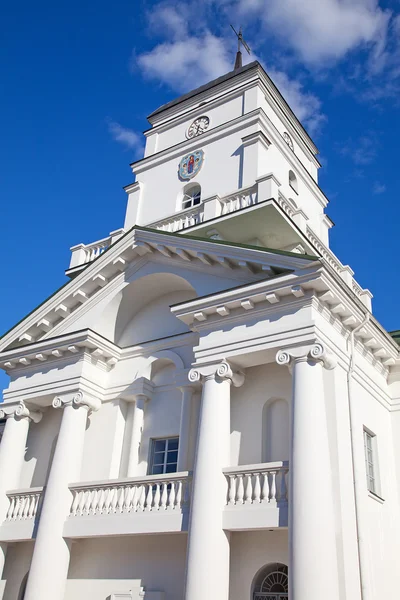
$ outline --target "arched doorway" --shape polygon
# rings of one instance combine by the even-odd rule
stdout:
[[[268,565],[261,570],[256,577],[255,583],[253,589],[253,595],[252,600],[284,600],[288,598],[288,568],[286,565],[279,563],[274,563]]]

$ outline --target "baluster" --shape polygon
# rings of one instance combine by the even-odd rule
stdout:
[[[81,516],[82,516],[83,512],[83,508],[85,503],[86,493],[86,491],[84,490],[80,490],[79,493],[79,502],[77,510],[77,514]]]
[[[112,492],[112,497],[110,511],[114,513],[116,513],[116,509],[118,500],[118,487],[114,486],[113,485]]]
[[[34,512],[34,516],[36,516],[38,512],[39,505],[41,498],[41,493],[37,493],[35,497]]]
[[[286,478],[287,472],[288,474],[288,469],[284,469],[280,472],[282,472],[281,480],[280,499],[281,502],[286,502],[288,498],[287,489]]]
[[[96,514],[102,514],[104,510],[104,506],[106,491],[104,488],[102,488],[98,490],[98,499],[96,507]]]
[[[30,498],[28,516],[28,518],[33,518],[34,514],[34,510],[36,501],[36,495],[34,494],[32,494]]]
[[[182,480],[179,480],[177,483],[176,505],[176,508],[180,510],[181,509],[182,493]]]
[[[117,512],[122,513],[123,509],[124,501],[124,489],[123,487],[119,487],[117,493]]]
[[[108,487],[105,491],[104,505],[103,512],[106,512],[104,513],[109,514],[111,510],[112,492],[112,488]]]
[[[131,504],[132,493],[133,489],[132,486],[128,485],[124,488],[124,497],[123,512],[127,513],[130,512]]]
[[[254,503],[258,503],[260,502],[261,492],[260,477],[260,473],[256,473],[255,475],[254,494]]]
[[[23,501],[22,508],[20,518],[22,519],[26,519],[28,514],[29,504],[29,497],[30,496],[26,495],[23,497]]]
[[[92,499],[90,505],[89,510],[92,515],[96,515],[97,513],[97,508],[100,497],[101,490],[93,489],[92,494]]]
[[[165,511],[167,504],[167,494],[168,496],[167,489],[167,483],[165,482],[162,483],[161,503],[161,509],[164,509]]]
[[[16,497],[13,496],[9,497],[9,505],[6,517],[6,520],[10,520],[12,519],[15,505],[15,498]]]
[[[160,500],[161,496],[160,491],[160,485],[161,484],[157,483],[155,484],[156,488],[154,496],[153,507],[154,505],[154,510],[159,510],[160,506]]]
[[[140,487],[139,495],[138,508],[139,511],[144,511],[145,504],[146,498],[146,488],[144,484],[143,483]]]
[[[18,496],[17,498],[17,502],[16,509],[14,513],[14,520],[17,520],[21,518],[21,516],[23,509],[23,496]]]
[[[77,490],[72,490],[73,498],[73,499],[70,512],[71,515],[76,516],[77,514],[77,510],[79,503],[79,499],[80,492]]]
[[[261,496],[261,503],[265,503],[269,502],[269,487],[268,472],[263,472],[263,482]]]
[[[236,475],[229,475],[229,479],[228,500],[228,504],[233,505],[235,504],[236,486]]]
[[[271,477],[270,492],[269,499],[274,502],[277,501],[276,476],[276,471],[271,471],[270,473]]]
[[[175,487],[176,483],[172,481],[171,483],[170,481],[170,488],[168,500],[168,509],[173,510],[175,506],[175,500],[176,494]]]
[[[245,491],[245,504],[249,504],[252,503],[253,486],[252,485],[252,475],[250,474],[244,474],[247,478],[246,486]]]
[[[153,496],[153,487],[150,483],[148,486],[148,490],[146,498],[145,509],[147,512],[152,510]]]
[[[237,504],[243,504],[244,500],[244,492],[243,473],[242,475],[241,473],[237,475],[238,479],[237,496]]]
[[[90,490],[90,489],[86,491],[85,496],[85,501],[83,505],[82,512],[81,514],[89,515],[90,513],[90,509],[92,498],[93,490]]]
[[[140,486],[136,485],[134,485],[132,499],[132,509],[130,509],[134,512],[136,512],[138,507],[138,503],[140,496],[141,490]]]

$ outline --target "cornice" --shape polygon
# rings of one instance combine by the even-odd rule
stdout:
[[[127,268],[135,261],[139,264],[145,256],[157,256],[172,262],[194,268],[201,266],[202,270],[218,274],[226,270],[235,280],[237,272],[245,274],[247,280],[276,276],[274,269],[291,270],[309,261],[299,255],[287,253],[276,253],[260,249],[224,244],[209,240],[197,239],[134,227],[63,287],[3,337],[0,342],[0,351],[18,342],[19,346],[48,339],[65,326],[64,322],[73,323],[78,314],[82,315],[93,303],[108,294],[125,280]]]
[[[174,315],[194,330],[200,332],[230,326],[248,321],[249,319],[256,320],[262,317],[269,318],[282,312],[312,303],[319,308],[319,312],[332,323],[341,325],[336,329],[346,338],[352,329],[364,320],[366,309],[362,309],[344,282],[335,277],[319,262],[316,262],[303,272],[294,272],[269,281],[263,281],[178,304],[170,308]],[[399,349],[397,345],[373,318],[357,333],[357,346],[381,372],[394,364],[399,356]]]
[[[32,343],[2,352],[0,356],[0,366],[8,373],[18,373],[22,370],[42,370],[45,362],[48,365],[57,361],[81,360],[84,356],[104,369],[109,370],[118,362],[121,353],[120,348],[105,338],[89,329],[84,330]]]

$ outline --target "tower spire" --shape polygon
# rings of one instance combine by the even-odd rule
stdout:
[[[238,34],[232,25],[231,26],[231,27],[237,37],[238,41],[238,47],[235,60],[234,69],[235,70],[236,70],[242,67],[242,58],[241,45],[243,46],[248,53],[249,55],[251,51],[249,47],[245,40],[243,38],[242,30],[242,26],[240,27],[239,32]]]

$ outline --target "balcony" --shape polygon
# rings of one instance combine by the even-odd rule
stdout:
[[[67,538],[78,538],[159,533],[185,532],[188,527],[192,477],[190,472],[70,484],[71,494],[70,512],[66,517],[63,534]],[[224,529],[233,531],[271,528],[287,526],[288,500],[288,462],[268,463],[227,468],[223,470],[226,480],[226,504],[223,517]],[[43,497],[43,488],[14,490],[7,493],[9,505],[5,520],[0,527],[0,541],[24,541],[34,538]]]
[[[20,541],[33,539],[36,522],[36,518],[39,514],[43,495],[43,488],[40,487],[25,489],[15,490],[8,492],[9,505],[5,520],[0,528],[0,541]]]
[[[73,496],[70,513],[64,527],[64,536],[73,538],[112,535],[128,535],[146,533],[178,532],[187,530],[189,509],[191,475],[187,472],[164,475],[74,484],[69,486]]]
[[[288,527],[288,477],[289,467],[287,461],[242,466],[224,469],[224,474],[227,480],[227,500],[223,518],[224,530],[246,530],[281,527]]]

